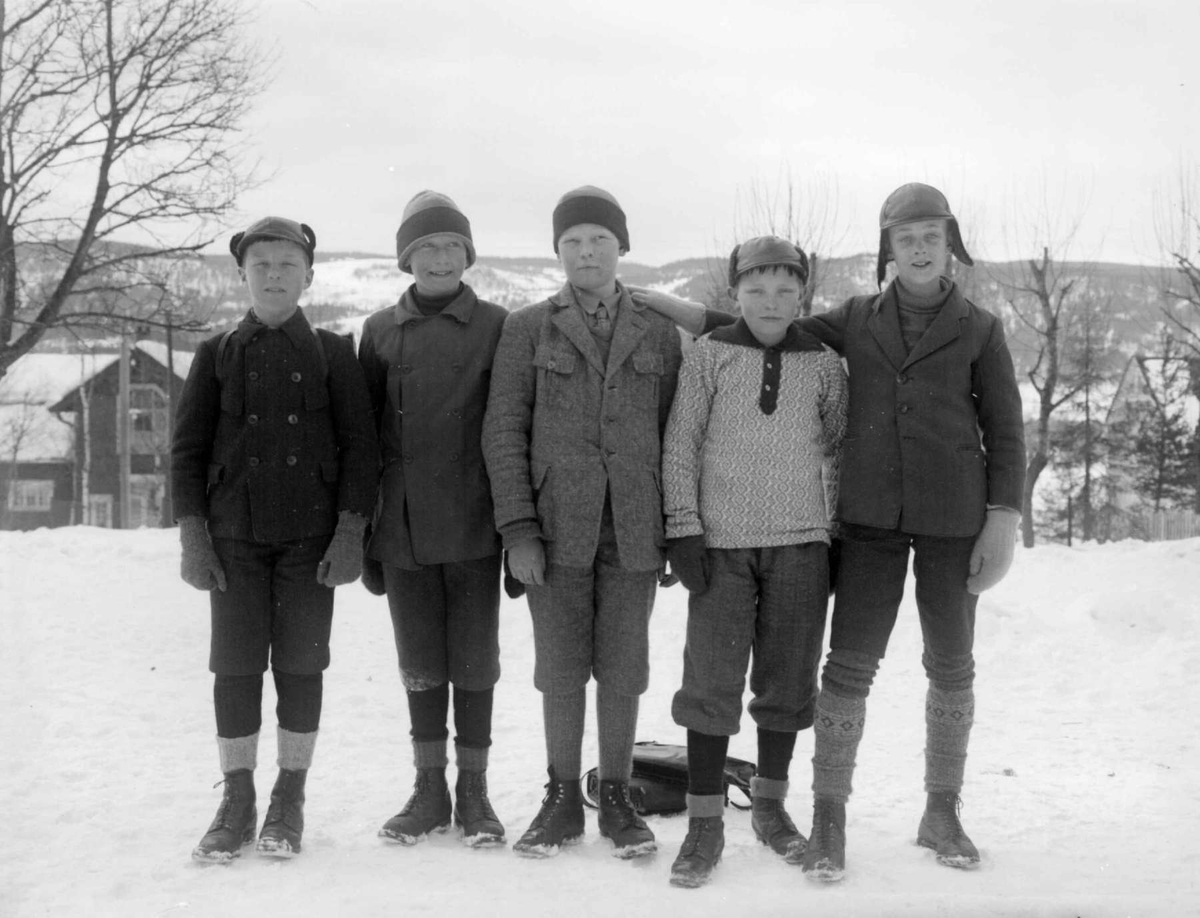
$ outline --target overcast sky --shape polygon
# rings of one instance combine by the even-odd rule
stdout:
[[[276,49],[274,81],[254,107],[247,138],[271,179],[242,199],[244,218],[277,212],[312,224],[322,249],[390,253],[404,204],[427,187],[451,195],[470,218],[478,252],[486,255],[552,255],[550,214],[560,193],[582,184],[597,184],[616,194],[628,216],[633,259],[651,264],[727,252],[737,236],[759,229],[748,222],[752,207],[793,182],[815,239],[799,240],[839,254],[874,250],[879,206],[893,188],[911,180],[931,182],[946,191],[977,256],[996,259],[1038,250],[1034,217],[1046,212],[1059,238],[1078,222],[1069,257],[1135,262],[1158,260],[1155,221],[1181,171],[1200,164],[1200,4],[1194,0],[987,2],[925,0],[889,3],[662,0],[577,2],[573,0],[262,0],[249,38]]]

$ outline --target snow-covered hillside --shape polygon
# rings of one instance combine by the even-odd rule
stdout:
[[[817,887],[754,842],[746,813],[729,811],[726,855],[711,886],[694,892],[668,886],[667,872],[686,828],[682,817],[652,819],[662,847],[657,858],[635,866],[612,858],[590,815],[585,843],[543,863],[519,859],[508,849],[469,851],[448,832],[414,849],[386,846],[375,831],[406,799],[412,780],[408,727],[386,605],[357,585],[340,589],[322,733],[309,785],[305,851],[291,863],[246,856],[228,868],[198,867],[188,857],[220,799],[207,660],[207,599],[179,581],[175,532],[71,529],[0,535],[0,801],[5,838],[0,866],[0,914],[6,918],[45,916],[440,916],[795,916],[1021,916],[1113,918],[1200,915],[1200,776],[1200,598],[1200,540],[1020,549],[1010,578],[981,599],[978,620],[978,717],[969,763],[963,820],[984,854],[980,871],[949,871],[913,843],[922,801],[923,692],[919,632],[910,590],[872,701],[848,823],[848,878],[835,888]],[[540,804],[544,774],[539,698],[531,685],[531,630],[524,602],[506,602],[502,612],[503,675],[497,694],[491,797],[512,838],[524,829]],[[677,586],[661,593],[652,623],[652,684],[643,701],[639,738],[681,741],[668,709],[680,676],[686,598]],[[807,826],[811,733],[798,741],[790,806],[800,825]],[[273,736],[268,725],[260,752],[259,793],[273,780]],[[748,722],[730,752],[753,759],[753,731]],[[594,729],[589,729],[585,756],[595,758]],[[267,680],[266,723],[274,702]]]

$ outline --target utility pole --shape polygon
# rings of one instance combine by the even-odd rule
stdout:
[[[130,514],[131,510],[130,493],[131,462],[130,455],[130,350],[127,329],[122,328],[120,338],[117,409],[116,413],[118,465],[118,508],[119,528],[126,529],[130,528]]]

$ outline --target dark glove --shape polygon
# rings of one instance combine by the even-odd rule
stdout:
[[[374,595],[381,596],[386,594],[386,587],[384,578],[382,562],[369,557],[367,551],[372,534],[372,527],[368,524],[364,530],[362,541],[362,568],[361,579],[365,588]]]
[[[667,539],[665,552],[672,571],[689,591],[698,594],[705,592],[708,588],[709,566],[705,538],[701,535]]]
[[[181,567],[181,576],[186,583],[200,590],[209,591],[215,588],[223,592],[227,586],[225,572],[213,548],[204,517],[188,516],[179,520],[179,526],[182,550]]]
[[[317,570],[317,582],[331,588],[350,583],[359,578],[362,570],[363,551],[362,546],[363,534],[368,521],[361,515],[348,511],[341,511],[338,516],[338,522],[333,536]]]

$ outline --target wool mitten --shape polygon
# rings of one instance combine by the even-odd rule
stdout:
[[[357,579],[361,575],[363,557],[362,540],[367,521],[362,515],[344,510],[338,514],[338,521],[333,537],[317,569],[317,582],[331,588],[350,583]]]
[[[227,584],[224,570],[214,550],[207,529],[207,521],[201,516],[187,516],[179,519],[179,527],[182,551],[181,562],[181,577],[185,582],[199,590],[209,591],[215,588],[225,592]]]
[[[970,559],[967,588],[970,593],[978,594],[998,584],[1004,577],[1012,564],[1015,545],[1016,530],[1020,520],[1020,514],[1009,508],[992,508],[987,511],[985,525],[977,537]]]
[[[699,594],[707,591],[709,571],[708,558],[704,535],[678,537],[667,541],[665,552],[672,571],[690,592]]]

